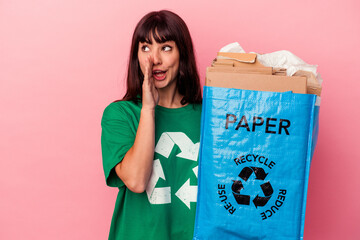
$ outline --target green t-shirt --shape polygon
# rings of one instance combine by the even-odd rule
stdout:
[[[133,145],[140,117],[141,104],[136,104],[129,101],[121,101],[112,103],[105,109],[102,120],[102,142],[103,166],[107,185],[119,188],[109,234],[109,239],[138,240],[192,240],[194,227],[197,190],[197,172],[200,135],[201,105],[189,104],[183,108],[171,109],[157,106],[155,112],[155,149],[153,169],[151,178],[145,192],[139,194],[131,192],[118,177],[114,170],[115,165],[121,161],[126,153]]]

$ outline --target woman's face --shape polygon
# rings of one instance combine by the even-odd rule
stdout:
[[[178,48],[174,41],[167,41],[163,43],[157,43],[152,36],[151,43],[139,43],[138,53],[138,57],[142,73],[145,74],[146,59],[150,54],[152,63],[152,67],[151,71],[155,86],[158,89],[170,89],[171,87],[175,87],[179,69],[179,59],[180,57]]]

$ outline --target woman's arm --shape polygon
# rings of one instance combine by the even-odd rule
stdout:
[[[155,108],[159,100],[158,92],[154,85],[154,81],[152,77],[152,59],[148,56],[145,69],[144,80],[142,88],[142,107],[140,115],[140,119],[134,143],[133,145],[125,155],[122,161],[115,166],[115,171],[118,176],[131,191],[138,193],[144,192],[146,188],[152,172],[155,143]]]

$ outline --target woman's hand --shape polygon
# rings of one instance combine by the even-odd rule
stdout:
[[[115,171],[118,176],[124,183],[128,189],[136,193],[141,193],[145,191],[149,181],[152,172],[155,143],[155,108],[159,101],[159,94],[154,84],[154,80],[152,76],[152,69],[153,61],[149,55],[146,59],[144,78],[142,89],[142,107],[140,115],[140,119],[134,143],[133,145],[125,155],[122,161],[115,166]]]
[[[155,86],[154,82],[154,78],[152,76],[152,71],[153,61],[150,55],[146,58],[145,62],[146,64],[145,68],[144,79],[142,87],[142,109],[153,110],[154,110],[159,101],[159,95],[158,91]]]

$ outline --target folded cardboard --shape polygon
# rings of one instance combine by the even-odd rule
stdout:
[[[259,74],[273,75],[273,69],[270,67],[259,68],[255,67],[251,67],[247,68],[243,67],[233,67],[221,66],[218,66],[214,67],[209,67],[208,66],[207,71],[214,72],[225,72],[240,73]]]
[[[233,67],[254,68],[267,68],[259,62],[255,60],[257,56],[255,53],[237,53],[219,52],[216,59],[213,63],[212,66],[228,66]]]
[[[263,91],[282,92],[291,91],[294,93],[307,93],[306,77],[298,76],[293,77],[272,75],[262,74],[250,74],[233,72],[215,71],[212,69],[208,69],[206,73],[206,78],[205,85],[208,86],[216,87],[233,88],[249,90]]]
[[[286,69],[282,68],[277,68],[267,67],[261,64],[257,59],[257,54],[253,53],[241,53],[219,52],[216,59],[212,63],[211,67],[207,67],[206,80],[206,85],[209,86],[246,89],[248,90],[269,91],[279,92],[292,91],[295,93],[302,93],[315,94],[320,96],[321,92],[321,86],[317,80],[315,75],[309,72],[303,71],[299,71],[293,76],[286,76]]]
[[[258,54],[252,53],[241,53],[223,52],[218,52],[217,57],[219,59],[229,59],[234,60],[239,62],[250,63],[255,63],[257,55]]]
[[[284,68],[273,68],[272,74],[275,75],[287,76],[286,69]]]
[[[294,76],[305,76],[307,79],[307,93],[310,94],[316,94],[317,96],[321,96],[321,92],[322,88],[321,84],[319,83],[315,75],[311,72],[300,70],[293,75]]]

